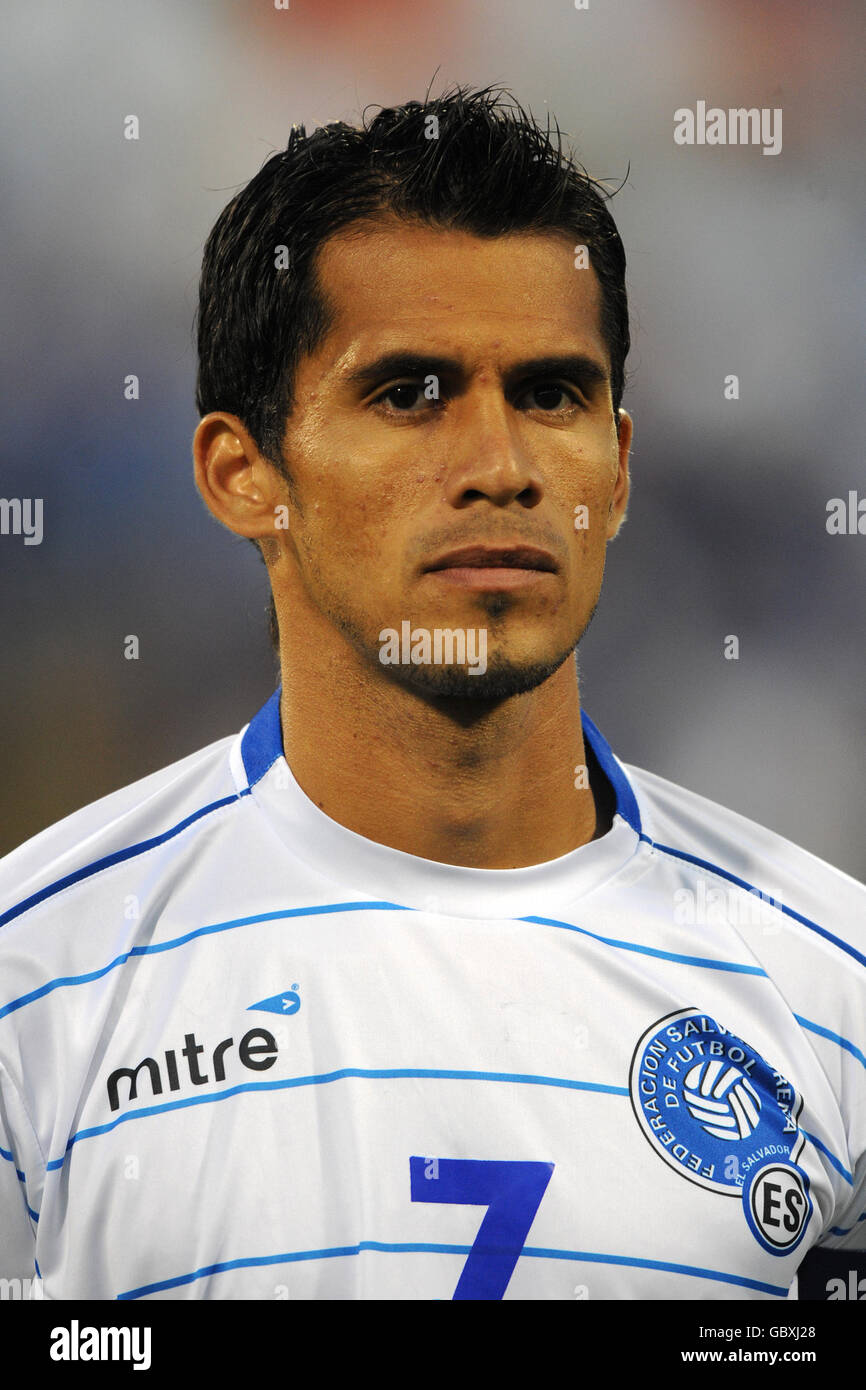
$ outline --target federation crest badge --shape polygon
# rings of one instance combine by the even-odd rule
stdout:
[[[684,1008],[656,1021],[641,1037],[632,1056],[629,1083],[632,1107],[643,1134],[659,1157],[686,1179],[710,1191],[741,1199],[751,1232],[765,1249],[776,1255],[786,1255],[802,1241],[812,1210],[808,1177],[797,1162],[806,1139],[797,1124],[803,1101],[792,1085],[749,1044],[695,1008]]]

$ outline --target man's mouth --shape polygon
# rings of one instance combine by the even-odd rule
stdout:
[[[532,546],[519,544],[511,546],[491,546],[477,545],[461,547],[442,555],[426,567],[426,572],[435,574],[448,583],[473,588],[501,588],[513,589],[528,583],[537,583],[544,574],[555,574],[559,568],[551,552]]]
[[[555,559],[549,552],[532,546],[523,545],[496,547],[476,545],[459,548],[440,557],[426,568],[432,572],[454,568],[510,568],[556,572],[557,566]]]

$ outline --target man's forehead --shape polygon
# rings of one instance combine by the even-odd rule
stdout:
[[[317,278],[334,316],[323,355],[330,367],[348,372],[365,356],[407,346],[451,356],[484,346],[534,355],[567,351],[591,354],[608,361],[600,323],[601,295],[597,277],[562,232],[508,233],[495,237],[479,237],[459,229],[442,229],[390,219],[383,224],[356,224],[325,242],[317,259]],[[424,341],[406,341],[421,333]]]

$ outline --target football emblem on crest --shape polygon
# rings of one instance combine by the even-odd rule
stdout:
[[[786,1256],[802,1242],[813,1213],[808,1174],[797,1163],[807,1138],[797,1122],[804,1100],[783,1074],[772,1067],[754,1047],[707,1015],[690,1006],[655,1020],[640,1038],[633,1053],[629,1079],[632,1107],[642,1132],[657,1155],[690,1182],[711,1191],[739,1199],[749,1228],[763,1249],[776,1256]]]
[[[751,1135],[759,1123],[761,1106],[760,1095],[744,1073],[736,1067],[717,1059],[705,1061],[692,1067],[683,1078],[683,1098],[690,1114],[707,1134],[720,1139],[732,1138],[740,1140]]]

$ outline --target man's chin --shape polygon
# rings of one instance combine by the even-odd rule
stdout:
[[[516,663],[501,658],[492,660],[484,670],[463,665],[397,664],[384,668],[392,680],[421,695],[436,700],[491,702],[501,701],[533,690],[550,678],[574,652],[574,645],[546,661]]]

